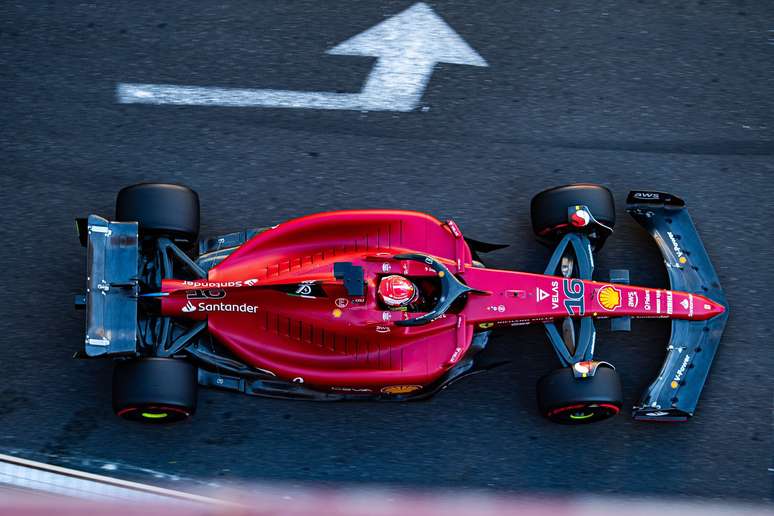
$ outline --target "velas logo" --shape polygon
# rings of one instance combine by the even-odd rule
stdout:
[[[621,291],[618,289],[610,285],[605,285],[598,290],[597,297],[599,305],[606,310],[612,311],[621,306]]]

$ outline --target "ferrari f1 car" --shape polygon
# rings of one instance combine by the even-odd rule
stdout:
[[[693,415],[727,320],[728,308],[720,283],[681,199],[662,192],[634,191],[628,195],[627,211],[654,237],[666,264],[672,289],[630,286],[627,270],[614,270],[605,281],[593,280],[594,256],[614,229],[615,209],[611,192],[591,183],[563,186],[540,192],[531,202],[532,223],[538,239],[555,249],[543,274],[485,268],[479,255],[502,247],[466,238],[452,219],[444,222],[419,212],[392,210],[339,211],[306,216],[276,226],[199,239],[199,197],[191,188],[169,184],[139,184],[124,188],[117,196],[115,221],[95,215],[77,221],[81,243],[88,248],[87,289],[76,301],[88,313],[83,356],[116,358],[112,390],[114,412],[123,418],[152,422],[181,420],[195,413],[197,385],[271,397],[310,400],[414,400],[428,397],[453,382],[487,367],[479,359],[494,329],[542,323],[561,366],[540,379],[536,388],[539,411],[551,421],[570,424],[600,421],[619,413],[623,404],[619,375],[611,364],[594,358],[595,320],[609,317],[614,330],[629,330],[631,318],[671,318],[672,332],[663,366],[632,412],[637,420],[682,421]]]

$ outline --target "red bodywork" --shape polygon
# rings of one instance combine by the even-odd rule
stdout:
[[[408,393],[433,383],[465,356],[475,332],[503,326],[515,326],[570,316],[614,317],[619,316],[707,319],[723,312],[724,307],[702,296],[681,292],[475,267],[471,252],[455,223],[444,223],[424,213],[392,210],[332,211],[296,219],[253,237],[210,271],[207,282],[164,280],[162,308],[164,315],[207,321],[209,333],[247,364],[269,371],[281,378],[325,390]],[[393,259],[400,253],[421,253],[442,262],[458,279],[482,293],[469,293],[463,304],[427,325],[412,327],[395,326],[394,320],[423,314],[384,310],[375,297],[380,276],[400,274],[416,279],[438,274],[421,262]],[[335,262],[351,262],[365,269],[365,296],[348,296],[342,281],[333,277]],[[308,296],[311,281],[324,293]],[[290,291],[267,286],[294,286]]]

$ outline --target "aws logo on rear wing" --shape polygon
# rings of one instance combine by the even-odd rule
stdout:
[[[635,199],[646,200],[659,200],[661,195],[657,192],[632,192],[631,196]]]
[[[685,204],[683,200],[669,193],[649,191],[631,191],[627,198],[627,204],[634,204],[640,203],[649,204],[662,204],[683,207]]]

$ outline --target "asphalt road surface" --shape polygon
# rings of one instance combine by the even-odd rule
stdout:
[[[254,1],[137,3],[5,2],[0,7],[0,157],[0,197],[3,301],[0,322],[0,451],[148,481],[175,482],[176,476],[220,483],[267,480],[490,489],[528,493],[594,492],[771,501],[772,497],[772,328],[771,201],[774,196],[774,3],[761,1],[605,2],[537,1],[437,1],[430,5],[490,66],[437,65],[418,108],[407,113],[117,104],[116,84],[126,82],[357,93],[375,62],[373,58],[324,54],[325,50],[411,6],[411,1]],[[137,181],[181,181],[201,192],[204,234],[277,223],[302,214],[344,208],[388,207],[417,209],[456,220],[467,236],[514,245],[489,257],[490,265],[540,272],[550,252],[533,242],[528,217],[529,197],[546,187],[575,181],[598,182],[613,188],[619,208],[617,231],[598,258],[598,269],[630,267],[633,284],[666,285],[666,275],[654,243],[622,210],[626,193],[635,187],[670,191],[685,198],[728,295],[732,314],[695,419],[677,425],[636,423],[626,414],[603,424],[572,428],[550,425],[535,412],[534,387],[537,378],[557,365],[539,327],[503,333],[494,339],[491,352],[512,362],[494,371],[462,381],[428,402],[402,404],[290,402],[202,390],[197,417],[177,426],[146,427],[117,420],[110,407],[111,362],[70,360],[82,339],[83,319],[70,303],[84,283],[85,258],[72,230],[72,218],[92,212],[111,215],[116,190]],[[627,403],[633,404],[658,371],[669,334],[664,321],[635,321],[632,334],[599,334],[596,355],[614,363],[622,375]]]

